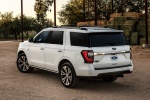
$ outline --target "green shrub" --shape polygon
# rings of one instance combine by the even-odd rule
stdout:
[[[135,32],[131,33],[131,39],[130,44],[133,45],[137,45],[138,43],[138,32]]]
[[[107,25],[113,25],[114,23],[114,21],[109,21],[108,20]]]
[[[126,20],[124,24],[135,25],[135,21],[133,20]]]
[[[131,32],[132,31],[124,31],[124,34],[127,40],[130,40]]]
[[[116,17],[115,16],[114,21],[123,21],[127,20],[127,17]]]
[[[140,41],[140,45],[145,44],[145,40],[146,42],[145,38],[141,38]]]
[[[108,28],[114,28],[114,25],[107,25]]]
[[[123,29],[121,30],[128,31],[132,31],[133,33],[134,29],[134,26],[133,25],[123,24],[125,25],[121,25],[119,26]]]
[[[128,20],[138,21],[139,19],[139,17],[127,17],[127,21]]]

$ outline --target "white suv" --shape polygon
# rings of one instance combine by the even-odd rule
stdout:
[[[130,47],[127,43],[123,34],[123,30],[116,30],[108,28],[88,27],[82,27],[80,28],[47,28],[38,33],[34,38],[30,38],[29,41],[26,41],[19,44],[18,52],[17,65],[18,69],[22,72],[26,73],[28,72],[32,72],[34,68],[37,68],[58,73],[59,73],[62,84],[66,87],[72,87],[76,86],[77,82],[78,79],[83,77],[92,78],[100,78],[104,81],[107,82],[111,82],[115,81],[118,77],[123,77],[123,74],[131,73],[133,70],[133,64],[131,58],[131,54]]]

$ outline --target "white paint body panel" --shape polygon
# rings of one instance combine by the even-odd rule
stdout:
[[[105,53],[109,52],[113,52],[112,48],[115,46],[109,47],[105,47],[91,48],[87,47],[71,46],[70,41],[70,32],[77,32],[86,33],[84,34],[91,32],[104,32],[102,31],[109,32],[117,32],[119,31],[113,30],[97,30],[95,31],[91,29],[87,30],[74,29],[56,28],[49,28],[43,30],[56,30],[56,31],[60,30],[64,31],[63,44],[63,45],[50,44],[46,43],[34,43],[26,41],[27,42],[20,43],[18,50],[18,54],[20,50],[21,51],[22,51],[26,54],[29,64],[36,67],[48,70],[55,72],[59,72],[58,69],[60,61],[64,60],[65,59],[69,61],[70,61],[74,68],[77,76],[96,76],[103,73],[108,73],[113,72],[124,71],[128,70],[132,72],[133,70],[133,64],[131,59],[130,61],[130,53],[121,54],[117,54],[118,59],[115,61],[111,61],[110,57],[112,56],[110,55],[106,55],[94,56],[94,61],[98,61],[91,64],[84,63],[84,60],[81,54],[81,51],[84,50],[93,50],[94,52]],[[130,51],[130,47],[128,45],[126,46],[117,46],[115,47],[117,52],[122,51]],[[131,65],[127,67],[117,68],[108,69],[100,70],[95,70],[95,68],[103,68],[119,66],[123,66],[126,65]],[[118,32],[122,32],[123,31],[121,31]],[[60,50],[61,52],[58,51]]]

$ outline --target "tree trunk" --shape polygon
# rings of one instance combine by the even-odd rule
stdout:
[[[15,34],[15,40],[17,40],[17,34]]]
[[[27,40],[28,38],[28,30],[26,34],[27,34]]]
[[[25,31],[26,37],[27,39],[28,37],[28,31]]]

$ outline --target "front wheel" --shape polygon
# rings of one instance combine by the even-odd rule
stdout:
[[[17,66],[19,70],[20,71],[24,73],[28,73],[33,71],[35,69],[29,66],[27,58],[25,54],[23,53],[24,54],[20,54],[17,59]]]
[[[76,86],[77,84],[77,80],[78,80],[76,76],[75,71],[72,65],[68,62],[63,64],[62,64],[59,70],[60,78],[63,85],[68,88],[72,88]]]

